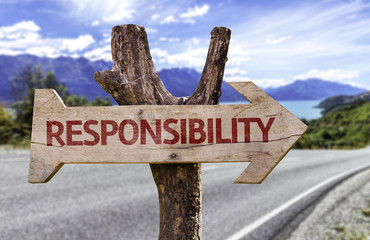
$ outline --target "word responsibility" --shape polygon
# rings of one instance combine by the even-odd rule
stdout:
[[[94,146],[99,144],[104,145],[108,144],[108,138],[117,138],[116,134],[123,145],[129,145],[138,144],[147,145],[147,138],[150,137],[155,144],[166,144],[170,145],[177,144],[204,144],[237,143],[241,138],[244,143],[249,143],[256,140],[251,139],[251,130],[261,132],[262,142],[269,142],[268,133],[275,119],[276,118],[270,117],[265,125],[260,118],[231,118],[229,123],[223,123],[221,118],[209,118],[205,121],[201,119],[177,119],[171,118],[163,120],[161,119],[155,119],[153,129],[147,120],[143,119],[137,122],[131,119],[125,119],[119,123],[113,120],[88,120],[84,121],[78,120],[71,120],[63,122],[57,121],[46,121],[47,146],[55,146],[56,141],[61,146]],[[231,128],[231,132],[230,136],[224,137],[222,133],[222,128],[228,124]],[[88,139],[76,139],[82,137],[78,135],[88,136]],[[240,127],[244,128],[244,131],[237,131]],[[242,133],[242,137],[237,135]],[[88,134],[83,134],[83,131]]]

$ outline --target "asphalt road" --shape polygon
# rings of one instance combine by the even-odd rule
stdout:
[[[64,165],[48,184],[31,184],[27,183],[29,153],[25,150],[11,151],[0,149],[0,239],[131,239],[145,240],[158,238],[159,213],[156,188],[148,165],[141,164],[93,165]],[[236,185],[232,184],[248,163],[202,164],[203,192],[203,240],[272,239],[299,213],[321,195],[344,177],[337,175],[370,163],[370,149],[351,151],[320,151],[292,150],[261,185]],[[329,178],[334,179],[325,184]]]

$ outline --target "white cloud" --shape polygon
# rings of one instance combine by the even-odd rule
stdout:
[[[187,12],[180,14],[180,18],[188,19],[196,17],[201,16],[207,13],[210,7],[208,7],[210,6],[206,4],[200,7],[196,6],[193,8],[189,8],[188,7]]]
[[[34,55],[41,57],[47,57],[54,58],[62,55],[59,51],[59,50],[53,47],[47,46],[37,46],[39,47],[35,47],[26,49],[26,53]]]
[[[163,42],[167,42],[165,41],[170,42],[180,42],[180,38],[177,37],[173,38],[160,37],[159,40],[159,41]]]
[[[183,67],[195,68],[199,70],[202,69],[205,63],[206,56],[207,52],[207,48],[193,48],[195,49],[190,48],[182,52],[170,54],[166,50],[162,50],[158,48],[151,49],[151,53],[153,57],[155,63],[166,63],[166,65],[170,65],[174,67],[182,66]]]
[[[20,22],[15,24],[16,25],[0,27],[0,40],[2,39],[6,40],[25,39],[35,39],[39,38],[39,36],[38,32],[40,31],[40,27],[32,21],[24,21]]]
[[[239,68],[233,67],[235,68],[226,68],[225,73],[225,77],[227,76],[229,77],[241,75],[245,75],[247,72],[246,70]]]
[[[151,18],[151,19],[155,21],[156,20],[161,16],[158,14],[153,14]]]
[[[234,66],[244,66],[249,62],[251,57],[251,53],[242,43],[238,43],[234,44],[235,43],[231,40],[229,48],[228,56],[228,60],[227,65]]]
[[[281,78],[256,78],[251,79],[247,76],[247,72],[244,68],[232,67],[231,67],[227,65],[226,66],[224,74],[224,80],[228,82],[253,81],[251,82],[253,82],[258,86],[262,88],[274,87],[278,87],[289,83],[290,82],[286,80]]]
[[[229,82],[237,82],[252,81],[246,76],[240,76],[242,75],[235,76],[231,76],[225,75],[224,77],[224,81]]]
[[[169,55],[167,57],[169,63],[174,65],[198,68],[203,68],[205,62],[208,49],[206,48],[196,48],[194,49],[189,49],[188,51],[180,53]]]
[[[251,81],[261,88],[265,88],[274,87],[274,88],[278,87],[291,83],[291,81],[288,81],[284,79],[276,78],[261,78],[251,79],[247,76],[242,74],[237,74],[239,73],[233,74],[227,73],[227,71],[225,71],[225,73],[224,80],[228,82],[238,82]]]
[[[273,45],[280,43],[287,40],[291,39],[291,37],[293,36],[290,35],[286,36],[278,38],[267,38],[266,41],[268,44]]]
[[[66,11],[67,10],[69,11],[67,12],[80,21],[85,21],[90,22],[96,20],[113,23],[111,22],[120,23],[124,20],[132,20],[136,11],[135,9],[139,9],[141,5],[138,0],[124,0],[126,1],[118,0],[96,0],[92,1],[88,0],[65,0],[61,2]]]
[[[78,51],[83,51],[95,41],[91,35],[81,35],[76,38],[45,38],[40,34],[41,28],[33,21],[22,22],[9,26],[0,27],[0,49],[2,54],[17,55],[26,53],[44,57],[57,57],[63,55],[69,55]]]
[[[111,43],[111,34],[109,33],[103,33],[103,39],[99,41],[99,45],[106,45]]]
[[[200,40],[201,39],[197,38],[194,37],[190,39],[191,44],[194,45],[199,45],[200,41]]]
[[[186,23],[195,24],[196,23],[194,19],[190,18],[185,19],[183,22]]]
[[[170,15],[168,16],[161,21],[160,20],[160,24],[166,24],[179,22],[180,21],[173,16],[175,15]]]
[[[100,21],[96,20],[92,22],[91,25],[92,26],[99,26],[100,25]]]
[[[312,70],[311,70],[306,73],[295,76],[295,79],[303,79],[303,80],[311,78],[318,78],[331,81],[338,81],[351,80],[359,77],[359,73],[358,71],[354,71],[339,69],[334,69],[322,70],[314,69]]]
[[[202,16],[206,14],[209,10],[210,6],[206,4],[200,7],[196,5],[194,8],[189,8],[188,7],[187,12],[180,14],[180,18],[181,18],[185,20],[182,22],[186,23],[195,24],[195,20],[192,18]]]
[[[72,53],[77,51],[81,51],[85,49],[93,43],[94,43],[94,38],[90,35],[80,35],[78,38],[74,39],[65,39],[62,41],[61,50],[67,50],[67,51]]]
[[[83,55],[84,57],[89,59],[93,61],[99,60],[112,61],[111,47],[108,45],[101,48],[97,48],[87,52]]]
[[[71,54],[73,55],[69,55],[69,57],[75,58],[79,58],[82,56],[76,53]]]
[[[157,33],[158,31],[158,30],[154,28],[146,27],[145,29],[147,33]]]
[[[160,61],[166,58],[168,54],[166,50],[162,50],[158,48],[154,48],[152,49],[151,50],[151,55],[155,58],[154,61],[158,60],[159,61]]]
[[[108,22],[119,22],[124,20],[125,19],[132,20],[133,16],[133,15],[135,12],[135,10],[124,10],[126,11],[118,12],[117,12],[111,15],[108,16],[110,17],[103,17],[103,21]]]
[[[25,52],[17,50],[9,49],[0,48],[0,55],[8,55],[12,56],[19,55]]]
[[[258,86],[262,88],[265,88],[274,87],[274,88],[289,84],[292,81],[288,81],[284,79],[274,78],[262,78],[260,79],[253,79],[252,81]]]

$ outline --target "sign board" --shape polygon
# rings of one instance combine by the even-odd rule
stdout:
[[[307,126],[255,85],[251,82],[234,82],[229,84],[249,100],[252,104],[218,105],[137,105],[98,107],[66,107],[55,91],[50,89],[36,90],[35,98],[31,145],[31,155],[29,173],[29,183],[44,183],[50,180],[53,176],[64,164],[86,163],[195,163],[242,162],[250,162],[247,168],[237,179],[234,183],[261,183],[303,134],[306,130]]]

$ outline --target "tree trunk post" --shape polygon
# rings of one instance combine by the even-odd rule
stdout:
[[[164,86],[155,69],[150,52],[145,28],[137,25],[131,24],[116,26],[112,30],[112,37],[111,42],[113,66],[111,71],[105,70],[94,74],[95,80],[121,105],[138,105],[142,104],[149,105],[207,105],[218,104],[220,96],[224,69],[226,62],[231,32],[229,28],[219,27],[214,28],[211,33],[211,39],[206,62],[199,82],[193,94],[188,97],[174,97]],[[149,164],[158,190],[160,209],[160,228],[158,240],[175,240],[179,239],[192,240],[201,240],[201,205],[202,201],[201,184],[201,164]]]

